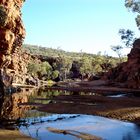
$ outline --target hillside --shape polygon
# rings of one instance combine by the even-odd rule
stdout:
[[[54,71],[58,75],[63,79],[83,78],[87,79],[91,78],[91,76],[99,75],[103,72],[105,72],[112,68],[117,66],[120,62],[119,58],[117,58],[105,55],[95,54],[90,54],[82,52],[81,53],[71,52],[67,52],[63,50],[44,47],[39,46],[31,45],[24,44],[22,50],[23,48],[23,52],[28,52],[26,53],[31,54],[32,58],[33,56],[37,58],[41,61],[39,66],[37,67],[41,67],[40,70],[43,67],[46,67],[46,73],[43,69],[44,73],[40,75],[46,75],[47,78],[43,78],[46,79],[55,79],[51,77],[57,77],[55,76],[51,76]],[[35,62],[30,60],[28,72],[33,74],[37,76],[36,72],[37,74],[39,70],[34,70],[36,69]],[[125,62],[126,58],[123,58],[124,60]],[[32,68],[32,69],[29,68],[33,67]]]

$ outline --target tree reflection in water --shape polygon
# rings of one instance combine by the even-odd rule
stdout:
[[[36,117],[45,115],[43,114],[45,113],[40,113],[35,111],[34,113],[31,113],[27,111],[30,110],[34,108],[33,106],[25,105],[19,105],[21,104],[29,102],[35,102],[35,98],[50,98],[64,93],[58,91],[54,91],[48,90],[46,93],[46,90],[42,89],[22,89],[22,91],[18,93],[15,93],[11,95],[7,95],[0,97],[0,127],[6,127],[12,129],[16,128],[15,127],[15,124],[18,124],[21,119],[22,118],[26,118],[34,116],[34,120],[35,118]],[[36,99],[36,102],[45,103],[49,103],[49,101],[37,101]],[[26,113],[28,112],[28,114]]]
[[[140,138],[140,126],[139,125],[135,125],[133,131],[130,132],[125,134],[126,135],[124,135],[122,140],[139,140]]]
[[[26,134],[39,139],[41,135],[45,136],[49,134],[46,129],[47,125],[52,125],[56,126],[56,128],[60,126],[60,121],[62,126],[67,127],[72,125],[79,126],[85,128],[88,124],[88,128],[90,128],[89,126],[93,127],[93,133],[98,135],[102,137],[108,137],[105,139],[110,140],[112,140],[111,136],[112,138],[113,136],[113,140],[139,140],[140,138],[140,127],[134,124],[129,124],[127,127],[127,123],[122,122],[116,121],[115,123],[110,119],[103,118],[95,116],[86,115],[83,120],[82,116],[84,115],[76,115],[62,114],[58,115],[54,114],[50,114],[42,112],[36,111],[34,107],[27,105],[28,104],[25,105],[23,103],[30,102],[34,102],[44,104],[48,103],[49,99],[55,96],[62,95],[71,95],[72,93],[64,91],[58,91],[41,89],[37,90],[33,89],[27,90],[29,89],[23,89],[22,92],[4,96],[0,99],[0,127],[11,129],[19,128],[20,130]],[[84,132],[88,132],[92,133],[92,130],[91,132],[87,129],[80,130]],[[97,125],[101,126],[100,131],[97,130],[100,128],[95,129],[96,125]],[[110,137],[104,134],[111,132]],[[18,105],[22,103],[24,105]],[[41,100],[36,100],[38,99],[43,99]],[[81,93],[79,94],[83,94],[85,93]],[[24,127],[24,131],[22,131],[23,129]],[[44,139],[41,140],[45,140],[45,137]],[[62,140],[62,136],[61,139]]]

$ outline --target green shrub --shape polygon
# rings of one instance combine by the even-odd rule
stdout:
[[[59,75],[59,71],[57,70],[56,70],[52,72],[52,79],[56,79]]]

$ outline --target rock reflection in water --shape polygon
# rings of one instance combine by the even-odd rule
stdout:
[[[18,105],[27,102],[40,102],[41,104],[45,103],[46,104],[50,98],[51,98],[58,95],[71,95],[73,94],[68,92],[62,91],[54,91],[48,90],[48,91],[41,89],[37,90],[31,89],[33,90],[28,90],[26,89],[20,93],[16,93],[10,96],[11,95],[4,96],[4,97],[0,99],[0,103],[1,109],[0,107],[0,112],[1,128],[4,123],[3,119],[4,120],[8,121],[6,122],[13,121],[9,123],[14,127],[16,122],[17,123],[16,128],[18,125],[19,130],[23,133],[37,139],[44,140],[48,139],[67,140],[77,140],[79,139],[72,136],[60,134],[55,134],[50,132],[45,128],[50,127],[66,130],[64,129],[70,130],[74,130],[80,132],[86,133],[104,138],[106,140],[140,140],[140,127],[132,123],[128,123],[120,121],[105,118],[101,117],[88,115],[58,114],[50,114],[33,110],[32,106],[26,105]],[[38,98],[43,99],[48,99],[46,100],[34,100]],[[83,93],[79,93],[83,95],[85,94]],[[76,98],[77,96],[78,95],[74,96]],[[17,122],[18,119],[18,124]]]
[[[14,125],[18,122],[20,118],[25,117],[25,113],[27,109],[28,110],[32,108],[29,106],[20,106],[17,104],[21,103],[28,102],[29,97],[33,92],[33,90],[27,91],[24,89],[25,90],[21,90],[23,91],[19,93],[15,93],[11,95],[6,95],[0,98],[0,123],[2,128],[5,127],[9,126],[9,124],[11,128],[13,126],[14,129]]]
[[[26,113],[27,111],[33,109],[31,108],[35,108],[33,106],[25,105],[19,105],[21,104],[30,102],[35,101],[34,99],[38,97],[43,98],[48,98],[59,95],[62,92],[56,91],[50,91],[46,92],[46,90],[40,89],[26,89],[24,88],[20,91],[22,92],[11,94],[13,95],[8,94],[0,98],[0,127],[4,128],[8,126],[9,125],[14,128],[15,126],[15,124],[19,123],[20,118],[25,118],[27,114]],[[46,104],[49,101],[45,101]],[[40,102],[43,103],[43,102],[44,101]]]

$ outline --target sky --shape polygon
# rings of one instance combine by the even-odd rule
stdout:
[[[28,44],[37,45],[45,47],[57,48],[62,49],[66,51],[79,52],[84,52],[91,53],[95,54],[101,51],[102,54],[115,55],[110,46],[117,45],[121,44],[120,40],[120,36],[118,34],[119,29],[130,29],[134,31],[137,37],[139,37],[139,32],[135,22],[135,14],[129,11],[125,8],[124,3],[125,0],[26,0],[22,9],[23,20],[26,30],[26,37],[24,43]],[[128,53],[126,49],[123,53]]]

